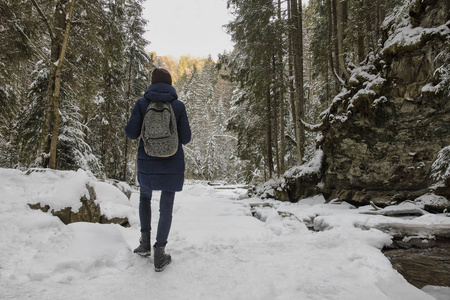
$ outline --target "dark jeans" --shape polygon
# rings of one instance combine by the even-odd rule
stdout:
[[[167,191],[162,191],[160,201],[160,214],[157,231],[156,242],[155,246],[166,246],[172,222],[172,216],[175,192]],[[141,228],[141,232],[151,232],[151,206],[152,190],[145,190],[141,188],[140,191],[140,197],[139,212]]]

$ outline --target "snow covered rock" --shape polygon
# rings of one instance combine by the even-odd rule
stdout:
[[[110,180],[106,180],[107,183],[112,185],[117,188],[129,199],[130,199],[133,192],[133,190],[129,184],[125,182],[112,179],[108,179]]]
[[[420,207],[428,211],[431,211],[436,213],[449,212],[450,210],[450,201],[446,199],[446,198],[442,196],[438,196],[434,194],[426,194],[421,196],[414,200],[414,203]]]
[[[283,177],[277,180],[273,179],[268,181],[261,185],[254,188],[254,190],[250,192],[250,196],[254,195],[263,198],[263,199],[272,198],[283,201],[297,202],[301,199],[307,198],[321,193],[321,183],[323,164],[323,151],[319,148],[309,162],[301,166],[296,166],[290,169],[283,174]]]
[[[28,206],[33,209],[38,209],[45,212],[49,212],[60,219],[66,225],[71,223],[80,222],[103,223],[115,223],[124,226],[130,226],[126,214],[132,212],[132,208],[126,196],[116,187],[107,183],[98,182],[89,174],[81,169],[76,172],[70,171],[58,171],[46,169],[30,169],[26,174],[21,176],[24,188],[32,195],[28,201]]]
[[[276,199],[283,201],[287,201],[296,202],[300,199],[308,198],[321,193],[321,182],[323,163],[323,151],[319,148],[310,161],[304,165],[295,167],[289,170],[284,174],[280,184],[275,190]]]
[[[56,216],[66,225],[71,223],[78,222],[87,222],[96,223],[100,221],[101,215],[100,208],[95,202],[96,195],[94,188],[90,185],[86,185],[87,195],[83,195],[79,200],[81,206],[73,211],[73,207],[66,207],[58,209],[53,208],[48,204],[44,204],[47,202],[43,199],[41,202],[33,204],[28,204],[30,208],[35,209],[39,209],[45,212],[49,212]]]

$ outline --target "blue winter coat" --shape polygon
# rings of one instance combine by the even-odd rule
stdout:
[[[183,186],[185,167],[184,154],[182,145],[189,143],[191,139],[191,132],[189,123],[184,104],[178,98],[176,91],[171,85],[164,83],[156,83],[149,86],[143,97],[137,100],[125,129],[128,138],[133,139],[139,138],[141,134],[141,129],[143,120],[149,101],[170,101],[176,117],[177,122],[179,142],[178,150],[174,156],[164,158],[148,156],[145,152],[142,139],[140,141],[138,151],[138,180],[141,187],[147,190],[181,191]]]

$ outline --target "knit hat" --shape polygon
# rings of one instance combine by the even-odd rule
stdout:
[[[172,85],[172,79],[170,73],[165,69],[161,68],[157,68],[153,70],[151,77],[151,82],[152,84],[157,83],[166,83]]]

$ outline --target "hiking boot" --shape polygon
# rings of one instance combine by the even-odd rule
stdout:
[[[155,245],[154,248],[154,260],[155,270],[156,272],[160,272],[164,270],[167,265],[171,263],[171,257],[170,255],[165,253],[165,246],[161,247]]]
[[[151,255],[150,236],[150,232],[141,232],[140,244],[133,252],[142,256],[147,257]]]

